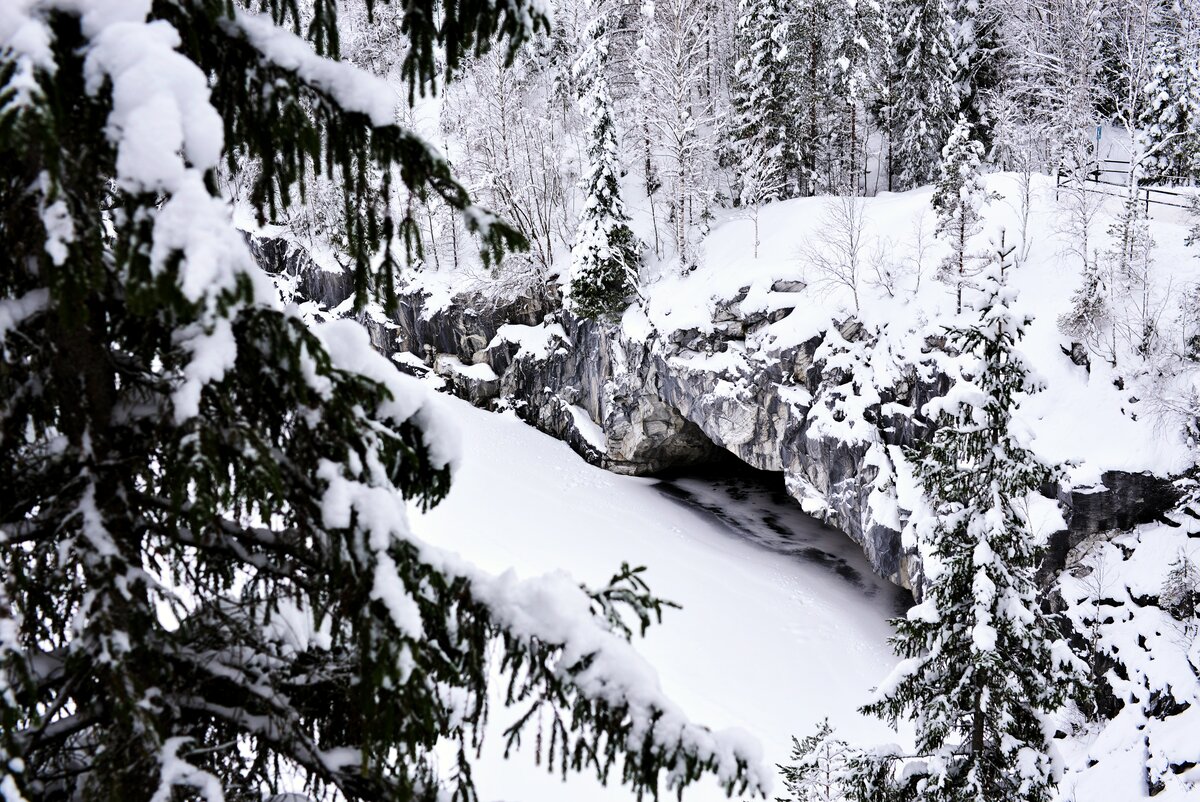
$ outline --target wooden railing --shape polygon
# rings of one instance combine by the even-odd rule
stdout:
[[[1056,177],[1056,201],[1060,188],[1078,185],[1086,192],[1125,199],[1129,197],[1129,187],[1130,163],[1125,161],[1106,159],[1096,162],[1092,170],[1072,174],[1061,167]],[[1140,202],[1144,202],[1147,215],[1153,206],[1168,207],[1186,209],[1191,207],[1196,193],[1178,189],[1171,189],[1145,185],[1139,185],[1136,190],[1136,196]],[[1121,176],[1124,180],[1117,181],[1105,180],[1110,175]],[[1114,187],[1125,191],[1117,192],[1108,190],[1103,187]],[[1178,177],[1163,176],[1159,178],[1186,180]]]

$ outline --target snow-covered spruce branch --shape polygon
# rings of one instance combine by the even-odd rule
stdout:
[[[648,770],[661,761],[668,772],[668,786],[687,783],[712,770],[730,792],[765,791],[766,779],[757,766],[758,753],[733,735],[719,736],[688,722],[662,694],[649,666],[636,657],[625,636],[630,630],[613,622],[613,603],[629,603],[645,628],[648,610],[660,616],[662,602],[646,595],[629,570],[618,576],[614,587],[591,596],[564,574],[519,583],[511,573],[495,578],[448,554],[419,543],[416,548],[435,574],[462,579],[458,608],[490,617],[505,643],[504,667],[511,673],[508,702],[533,701],[535,708],[549,701],[556,708],[570,711],[570,730],[576,740],[568,751],[574,771],[591,765],[604,777],[619,756],[624,758],[624,780],[639,788]],[[394,529],[396,520],[403,520],[403,502],[371,485],[327,474],[329,485],[322,507],[327,523],[350,520],[355,514],[379,527],[366,533],[370,544],[388,543],[388,537],[412,537]],[[407,600],[396,598],[387,602],[397,628],[412,629]],[[376,576],[376,591],[387,597],[387,579]],[[596,616],[597,602],[603,615]]]
[[[395,218],[366,167],[414,192],[437,194],[500,247],[517,243],[516,235],[470,202],[442,160],[387,113],[379,85],[313,55],[336,53],[334,5],[316,4],[308,44],[221,4],[21,1],[0,6],[0,157],[20,174],[0,187],[11,237],[0,260],[3,306],[4,364],[0,374],[0,482],[7,496],[0,531],[21,539],[19,548],[0,550],[0,780],[7,800],[60,795],[145,800],[169,798],[180,785],[210,799],[276,792],[292,776],[317,792],[346,798],[475,796],[467,755],[484,717],[491,647],[498,642],[529,694],[570,719],[574,767],[601,775],[623,760],[623,780],[638,794],[681,786],[711,771],[732,791],[763,791],[767,783],[752,746],[691,724],[668,702],[612,615],[623,598],[641,618],[660,609],[637,585],[589,594],[563,576],[528,582],[489,576],[412,538],[405,521],[406,504],[432,505],[447,493],[455,448],[421,389],[371,349],[365,330],[345,320],[309,329],[257,268],[214,183],[219,163],[241,153],[261,163],[248,199],[264,218],[302,195],[306,171],[318,166],[345,180],[345,231],[358,297],[391,294],[393,240],[404,240],[405,217]],[[499,33],[516,43],[543,19],[539,5],[511,0],[448,10],[426,1],[408,5],[414,82],[424,88],[435,74],[427,55],[443,46],[450,62]],[[449,779],[437,776],[432,753],[444,738],[459,745],[460,762]],[[289,19],[291,5],[267,2],[275,23]]]

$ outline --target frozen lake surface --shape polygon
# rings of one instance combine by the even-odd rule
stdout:
[[[787,760],[792,735],[805,736],[827,715],[845,738],[871,744],[896,739],[885,726],[854,712],[896,662],[886,641],[891,632],[887,619],[905,608],[907,595],[872,574],[865,558],[847,537],[805,516],[768,476],[745,471],[714,469],[699,475],[661,479],[623,477],[586,464],[564,444],[534,430],[512,416],[481,412],[454,398],[439,399],[461,428],[463,460],[448,498],[434,510],[413,516],[416,533],[497,573],[513,568],[523,578],[563,569],[588,585],[603,585],[624,562],[647,566],[646,578],[655,594],[679,604],[637,646],[658,672],[663,688],[695,720],[717,729],[735,727],[749,731],[761,742],[768,765]],[[482,800],[514,802],[583,802],[632,799],[622,788],[603,788],[590,778],[573,777],[566,783],[535,766],[531,753],[502,760],[501,725],[507,718],[497,706],[475,775]],[[684,798],[698,802],[726,798],[714,783],[693,787]]]

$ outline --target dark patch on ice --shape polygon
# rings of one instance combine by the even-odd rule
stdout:
[[[860,548],[843,533],[804,513],[784,487],[782,474],[755,470],[732,457],[688,472],[661,476],[656,489],[679,503],[708,515],[720,522],[732,533],[771,551],[811,563],[831,572],[869,597],[881,596],[891,601],[890,608],[901,616],[912,604],[911,594],[874,574]]]
[[[707,513],[723,523],[728,529],[749,540],[772,551],[797,557],[829,569],[870,596],[874,596],[878,590],[874,583],[865,582],[862,574],[842,557],[814,544],[812,534],[786,524],[776,512],[763,511],[759,504],[771,502],[736,482],[724,481],[709,485],[703,495],[681,485],[676,481],[665,481],[656,486],[663,494],[687,506]],[[819,523],[810,519],[804,522],[806,529],[818,527]],[[844,537],[838,533],[828,530],[821,535]]]

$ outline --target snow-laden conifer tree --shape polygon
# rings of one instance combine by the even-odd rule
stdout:
[[[871,60],[883,45],[883,11],[879,0],[843,0],[833,6],[835,18],[831,21],[832,47],[828,67],[831,107],[827,134],[833,162],[831,188],[836,194],[861,194],[865,168],[865,147],[869,134],[865,112],[877,91]]]
[[[932,182],[936,176],[940,155],[950,136],[959,108],[959,100],[955,86],[955,48],[953,20],[945,0],[895,0],[891,10],[897,74],[892,80],[891,129],[894,136],[891,157],[896,174],[895,190],[903,190]]]
[[[1200,30],[1187,35],[1182,31],[1175,36],[1165,37],[1156,42],[1153,48],[1149,79],[1143,86],[1144,105],[1140,108],[1142,166],[1148,177],[1183,182],[1200,175]]]
[[[1159,596],[1159,606],[1184,623],[1189,633],[1195,632],[1197,617],[1200,613],[1200,569],[1187,553],[1181,549],[1165,577]]]
[[[882,5],[876,0],[803,0],[785,5],[789,29],[785,78],[787,82],[793,130],[790,147],[799,169],[801,194],[857,194],[861,191],[868,134],[866,112],[875,99],[879,73],[872,59],[883,56],[884,24]]]
[[[1115,348],[1114,311],[1112,307],[1113,295],[1108,283],[1108,277],[1102,272],[1098,258],[1092,258],[1085,263],[1079,286],[1071,296],[1069,309],[1058,318],[1058,326],[1062,333],[1087,347],[1091,353],[1101,355],[1111,363],[1115,360]]]
[[[798,130],[793,144],[801,178],[801,195],[830,193],[832,160],[829,133],[831,111],[840,99],[833,97],[830,82],[830,57],[836,41],[835,24],[840,0],[799,0],[788,5],[789,33],[789,49],[794,88],[792,113]]]
[[[798,164],[796,157],[795,78],[790,68],[793,59],[789,51],[789,14],[781,0],[740,0],[737,36],[743,56],[738,60],[731,102],[733,116],[731,148],[735,187],[739,204],[754,206],[773,200],[796,196],[799,192]]]
[[[984,144],[985,152],[990,152],[992,141],[992,128],[997,122],[991,108],[1001,77],[1003,46],[1001,34],[1001,0],[951,0],[954,89],[957,101],[956,111],[972,125],[976,137]]]
[[[630,227],[620,194],[617,138],[606,74],[608,59],[608,37],[605,11],[602,5],[586,32],[587,46],[574,68],[577,85],[585,87],[584,102],[590,123],[588,150],[588,168],[583,180],[584,203],[572,251],[570,283],[568,295],[570,308],[579,316],[590,318],[612,315],[623,309],[627,298],[637,285],[639,258],[637,241]]]
[[[1161,302],[1156,284],[1154,252],[1156,244],[1151,235],[1148,212],[1143,201],[1135,197],[1131,187],[1130,194],[1121,205],[1121,210],[1108,229],[1111,244],[1101,255],[1101,268],[1104,272],[1116,336],[1111,360],[1114,365],[1120,360],[1116,345],[1122,346],[1121,350],[1144,361],[1149,360],[1159,343],[1159,322]]]
[[[846,741],[838,736],[826,717],[818,726],[816,732],[802,739],[793,738],[791,763],[780,767],[787,795],[777,802],[842,802],[848,798],[846,792],[855,751]]]
[[[19,0],[0,4],[0,493],[0,796],[18,800],[262,800],[300,781],[319,799],[475,799],[471,770],[493,675],[512,677],[504,703],[518,708],[513,741],[533,719],[549,729],[550,765],[618,778],[636,792],[656,789],[664,772],[678,785],[714,770],[729,789],[762,785],[737,743],[691,724],[662,695],[627,643],[624,601],[648,624],[657,607],[633,569],[592,594],[562,576],[527,582],[497,579],[415,537],[406,524],[406,504],[434,505],[448,490],[456,449],[421,387],[376,353],[361,326],[345,319],[309,328],[256,264],[216,185],[217,165],[237,153],[258,165],[249,195],[262,217],[275,217],[301,197],[306,169],[338,175],[343,189],[345,241],[358,302],[394,300],[394,276],[416,225],[385,191],[390,183],[435,196],[464,215],[491,257],[521,242],[515,231],[472,203],[442,157],[396,121],[394,88],[338,60],[337,6],[269,0],[255,14],[234,3]],[[404,75],[421,92],[460,66],[465,52],[518,45],[545,22],[537,2],[451,4],[416,0],[403,5]],[[363,172],[367,163],[379,172],[382,190]]]
[[[897,170],[895,146],[898,139],[897,116],[899,100],[896,94],[901,77],[901,65],[899,52],[895,45],[896,40],[902,32],[895,20],[900,10],[896,0],[883,0],[880,6],[878,46],[869,61],[874,92],[868,100],[867,110],[870,120],[880,135],[879,153],[875,190],[879,190],[881,180],[883,187],[890,191],[896,186]]]
[[[1190,220],[1189,230],[1185,241],[1188,246],[1196,246],[1200,241],[1200,196],[1194,196],[1189,203],[1187,213]],[[1199,259],[1200,254],[1196,254]]]
[[[937,234],[949,244],[951,250],[939,268],[938,278],[955,288],[957,311],[962,313],[964,290],[982,267],[979,256],[970,252],[971,241],[982,229],[982,209],[991,197],[985,187],[980,173],[983,145],[973,137],[973,127],[961,116],[945,146],[939,168],[939,177],[931,202],[937,215]]]
[[[901,787],[903,800],[1042,802],[1051,798],[1058,773],[1045,718],[1070,698],[1083,665],[1069,650],[1041,605],[1035,577],[1045,546],[1045,532],[1036,531],[1029,515],[1029,503],[1056,473],[1030,451],[1014,414],[1023,395],[1041,390],[1016,346],[1029,322],[1011,312],[1012,293],[992,275],[988,275],[977,319],[948,331],[948,347],[959,356],[953,385],[946,396],[927,403],[924,410],[939,426],[926,447],[910,455],[927,504],[909,523],[929,566],[923,601],[897,622],[893,644],[902,660],[864,711],[892,721],[910,715],[916,730],[916,752],[909,760],[887,752],[872,759],[887,770],[859,772],[886,787],[876,789],[882,798]]]

